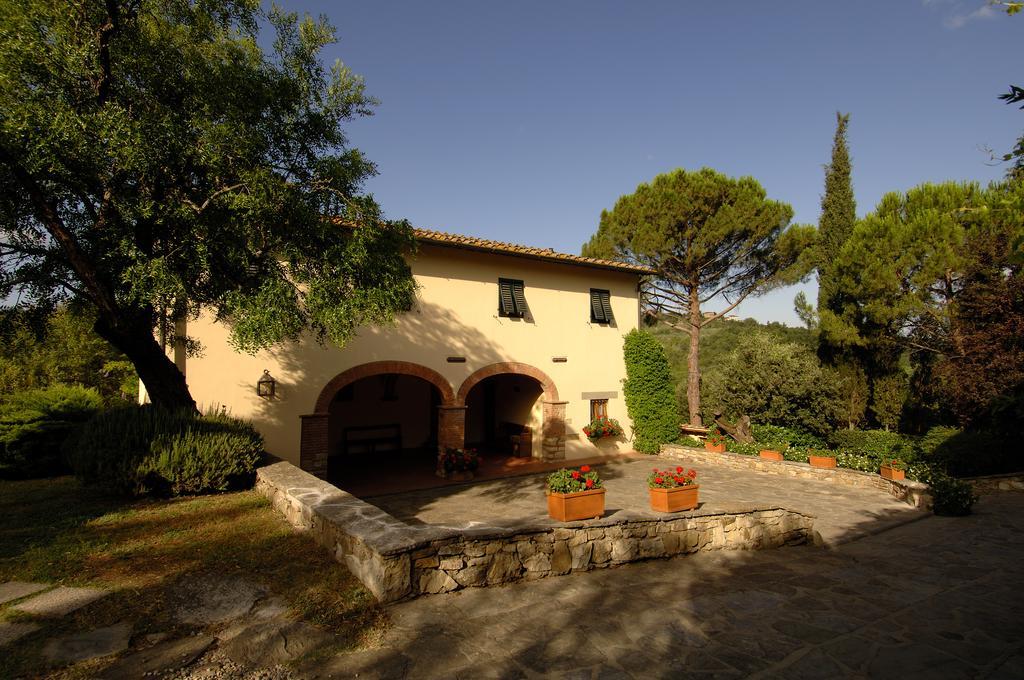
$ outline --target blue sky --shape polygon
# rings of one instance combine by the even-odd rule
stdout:
[[[852,113],[849,136],[859,216],[871,210],[883,194],[928,181],[1000,179],[1006,168],[991,166],[986,147],[1005,153],[1024,129],[1024,113],[996,99],[1011,83],[1024,85],[1021,52],[1024,15],[1009,17],[978,0],[893,0],[754,2],[391,2],[323,2],[288,0],[284,8],[329,16],[341,40],[326,51],[326,60],[340,59],[366,79],[368,91],[381,101],[375,115],[348,125],[349,139],[379,165],[380,174],[366,185],[391,218],[406,218],[418,226],[576,252],[596,229],[600,212],[639,184],[671,169],[709,166],[730,175],[757,177],[772,198],[792,204],[798,222],[816,223],[837,110]],[[799,288],[815,295],[813,282],[745,302],[738,313],[765,321],[797,323],[791,300]]]

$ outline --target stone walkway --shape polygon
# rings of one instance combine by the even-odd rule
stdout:
[[[780,507],[816,516],[815,527],[827,544],[838,544],[923,517],[928,515],[880,491],[847,487],[819,481],[770,476],[754,471],[740,471],[718,466],[682,462],[684,466],[698,469],[702,510],[740,511],[751,507]],[[533,475],[370,498],[366,500],[403,521],[462,528],[519,518],[543,521],[546,517],[544,494],[546,475]],[[627,512],[634,515],[661,516],[649,511],[646,478],[653,467],[675,467],[680,461],[645,456],[642,460],[622,461],[601,465],[598,469],[607,489],[606,516]]]
[[[471,589],[455,594],[423,598],[391,607],[394,623],[383,648],[318,660],[297,670],[297,678],[527,678],[546,677],[599,679],[628,678],[1022,678],[1024,673],[1024,494],[985,496],[971,518],[932,517],[831,549],[804,547],[765,551],[705,553],[499,588]]]

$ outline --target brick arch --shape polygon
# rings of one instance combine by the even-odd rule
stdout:
[[[435,386],[440,392],[443,405],[452,405],[455,399],[454,392],[449,382],[439,373],[429,368],[415,363],[400,361],[379,361],[359,365],[351,368],[337,375],[326,384],[316,402],[314,414],[328,414],[331,401],[339,391],[347,385],[367,377],[385,374],[396,374],[413,376],[424,380]]]
[[[557,388],[553,380],[541,370],[527,364],[516,362],[499,362],[484,367],[476,371],[464,380],[455,398],[455,405],[464,406],[468,395],[472,388],[484,380],[493,376],[510,374],[523,375],[533,378],[539,382],[543,390],[544,400],[550,402],[558,402],[559,400]]]

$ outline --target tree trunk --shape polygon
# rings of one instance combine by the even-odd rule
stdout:
[[[690,424],[698,426],[702,425],[700,396],[701,378],[699,363],[699,347],[701,326],[700,303],[697,287],[691,286],[689,292],[690,343],[688,357],[687,398]]]
[[[99,335],[127,356],[134,366],[147,391],[150,400],[154,405],[173,410],[190,410],[198,413],[196,404],[189,391],[185,377],[153,336],[152,326],[144,314],[132,318],[116,320],[112,323],[101,314],[94,328]]]

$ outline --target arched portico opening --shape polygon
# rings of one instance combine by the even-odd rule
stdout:
[[[549,460],[557,460],[565,457],[565,402],[560,401],[554,381],[542,371],[531,365],[515,362],[501,362],[481,368],[465,379],[455,397],[455,405],[464,407],[464,437],[467,444],[477,444],[492,454]]]
[[[408,362],[386,361],[368,363],[348,369],[328,381],[318,396],[313,413],[302,417],[300,460],[302,468],[342,486],[357,485],[368,488],[385,473],[395,475],[433,474],[439,446],[449,445],[450,434],[444,424],[444,414],[454,401],[454,392],[445,378],[432,369]]]

